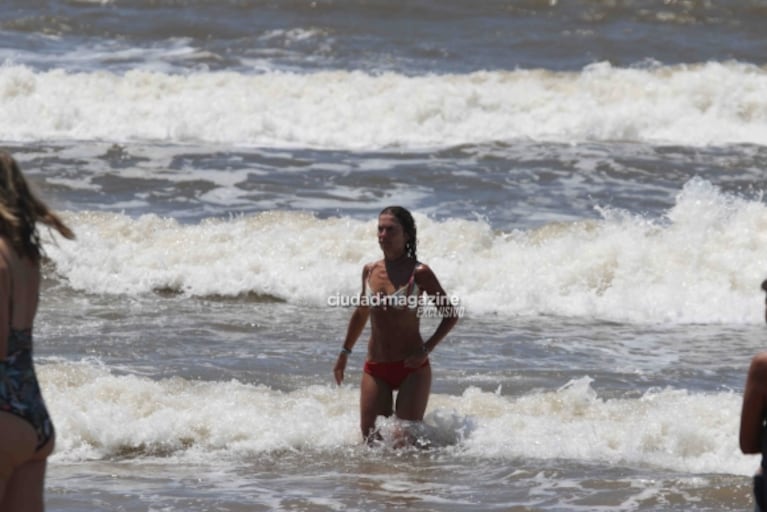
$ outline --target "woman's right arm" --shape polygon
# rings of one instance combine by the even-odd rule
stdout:
[[[348,357],[367,323],[369,316],[369,307],[366,305],[360,305],[355,308],[348,325],[346,335],[335,365],[333,371],[336,382],[339,386],[343,382],[345,369]],[[369,271],[368,264],[363,268],[362,277],[362,297],[364,297],[367,277]]]

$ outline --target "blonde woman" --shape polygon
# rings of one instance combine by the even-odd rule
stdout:
[[[39,222],[51,227],[68,239],[74,238],[73,232],[33,194],[13,157],[6,152],[0,151],[0,510],[4,512],[36,512],[44,510],[43,489],[47,458],[53,450],[55,439],[53,426],[41,394],[32,359],[32,328],[37,309],[41,275],[40,265],[41,247],[36,227]]]

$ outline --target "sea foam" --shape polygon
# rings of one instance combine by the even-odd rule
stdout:
[[[178,377],[156,380],[134,375],[120,375],[93,361],[48,363],[40,365],[39,373],[58,432],[56,460],[69,462],[109,458],[157,457],[194,463],[215,458],[231,460],[286,451],[340,451],[360,445],[357,413],[358,390],[348,386],[312,385],[286,392],[238,381],[191,381]],[[598,384],[586,376],[555,389],[513,397],[468,386],[460,395],[433,394],[425,419],[425,425],[416,431],[437,450],[451,450],[457,457],[514,459],[520,457],[544,460],[568,459],[598,463],[635,465],[643,464],[696,474],[749,474],[757,463],[740,455],[737,440],[740,397],[732,393],[693,393],[682,390],[650,390],[640,397],[607,399],[599,397]],[[384,434],[393,428],[392,422],[380,421]]]
[[[767,208],[759,199],[726,194],[707,181],[693,178],[679,193],[674,206],[657,219],[605,208],[600,219],[548,224],[532,230],[494,231],[486,221],[454,218],[439,220],[416,213],[419,237],[419,258],[432,267],[449,296],[455,296],[468,315],[557,315],[645,323],[762,323],[760,282],[767,276]],[[206,220],[196,224],[183,224],[173,219],[150,215],[133,218],[123,214],[96,212],[69,212],[66,217],[79,235],[76,241],[58,240],[47,244],[55,276],[76,290],[98,294],[176,293],[191,296],[256,296],[314,307],[335,307],[339,296],[354,296],[361,291],[361,266],[381,257],[375,235],[375,218],[365,221],[344,217],[318,218],[309,213],[275,211],[243,216]]]
[[[131,141],[223,144],[247,146],[335,148],[361,150],[384,148],[427,148],[521,140],[556,142],[603,141],[633,141],[645,143],[699,145],[739,143],[767,144],[767,74],[762,67],[736,62],[693,65],[616,68],[607,63],[595,63],[578,72],[554,72],[543,70],[485,71],[476,73],[409,76],[393,73],[372,74],[355,71],[327,71],[312,73],[269,72],[248,74],[232,72],[195,72],[176,74],[137,69],[120,74],[108,72],[37,71],[21,65],[0,66],[0,109],[3,113],[0,141],[66,140]]]

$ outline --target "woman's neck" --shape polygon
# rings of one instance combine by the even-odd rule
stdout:
[[[403,251],[395,254],[384,254],[384,259],[387,264],[396,265],[402,264],[410,259],[406,252],[407,251]]]

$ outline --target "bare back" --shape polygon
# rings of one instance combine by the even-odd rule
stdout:
[[[32,327],[38,306],[41,275],[39,263],[26,258],[21,258],[11,246],[7,239],[0,237],[0,301],[0,348],[4,348],[9,328],[16,330],[26,330]],[[2,350],[0,354],[4,356],[6,351]]]

